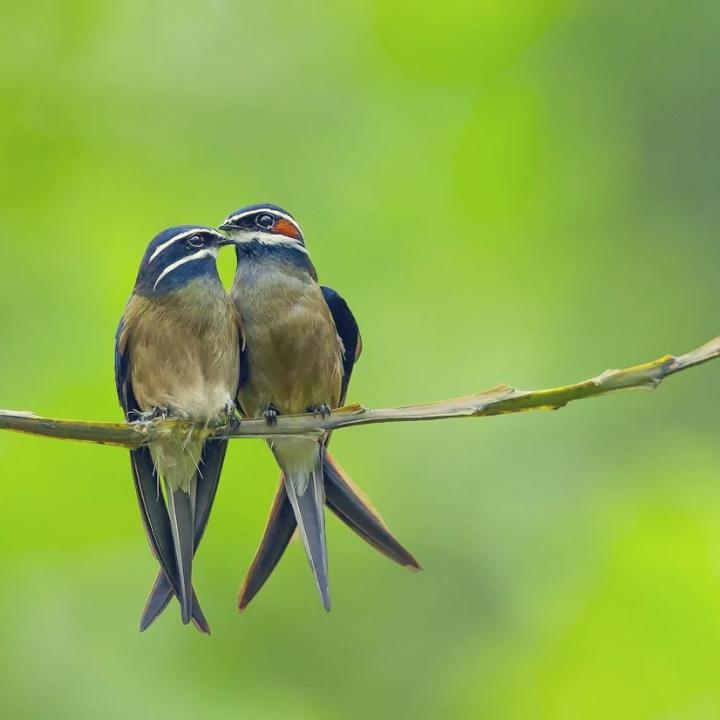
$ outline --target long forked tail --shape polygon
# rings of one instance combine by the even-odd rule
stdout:
[[[420,566],[411,553],[394,537],[370,502],[356,486],[330,453],[326,450],[323,456],[323,472],[327,507],[349,527],[373,547],[397,563],[413,571],[421,570]],[[289,501],[284,482],[281,478],[262,540],[245,579],[239,595],[239,609],[244,610],[262,588],[274,570],[285,551],[297,527],[294,513]]]
[[[227,440],[211,440],[206,443],[202,451],[197,483],[195,507],[195,526],[194,549],[196,553],[206,529],[217,491],[227,448]],[[140,628],[144,632],[167,607],[174,594],[172,584],[166,572],[160,570],[143,613]],[[211,634],[210,626],[203,613],[196,595],[193,590],[192,606],[193,622],[197,629],[206,634]]]
[[[328,563],[324,513],[325,497],[322,466],[323,446],[316,445],[316,461],[309,474],[289,470],[285,470],[285,488],[292,507],[300,534],[325,610],[330,612],[330,604],[328,574]]]
[[[192,621],[193,608],[192,566],[195,544],[195,526],[196,502],[199,467],[204,440],[192,432],[184,437],[170,435],[162,438],[150,446],[158,475],[163,479],[177,574],[177,585],[175,589],[181,606],[181,616],[183,624],[188,624]]]
[[[158,490],[159,477],[149,448],[145,447],[131,452],[132,468],[143,521],[153,552],[163,568],[162,572],[168,587],[168,602],[174,593],[181,598],[181,581],[176,556],[176,547],[170,518],[164,497]],[[198,627],[205,632],[209,631],[198,602],[194,601],[193,606]]]

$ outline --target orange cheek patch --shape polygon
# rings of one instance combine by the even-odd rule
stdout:
[[[296,239],[300,239],[300,234],[297,228],[287,220],[281,219],[278,220],[273,228],[273,233],[287,236]]]

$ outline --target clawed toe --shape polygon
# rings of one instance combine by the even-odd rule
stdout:
[[[262,414],[268,425],[272,426],[277,424],[277,419],[280,414],[279,410],[273,405],[269,405]]]
[[[307,407],[307,412],[312,414],[314,417],[318,417],[324,420],[331,415],[331,407],[327,404],[318,405]]]
[[[146,415],[147,419],[151,421],[158,420],[166,420],[174,414],[169,407],[156,407]]]
[[[236,426],[240,424],[240,416],[238,412],[237,408],[234,402],[230,401],[225,405],[223,416],[224,414],[224,420],[227,425],[231,427]]]

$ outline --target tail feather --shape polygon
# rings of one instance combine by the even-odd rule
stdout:
[[[322,448],[319,448],[316,463],[309,477],[285,472],[285,488],[293,509],[305,550],[325,609],[330,612],[327,550],[324,513],[325,497],[322,467]]]
[[[152,550],[161,565],[174,593],[180,594],[180,580],[177,565],[171,527],[165,501],[157,486],[158,478],[154,464],[149,449],[145,447],[131,452],[131,462],[137,495],[141,511],[141,515]]]
[[[140,624],[140,631],[143,632],[147,630],[155,620],[168,606],[173,596],[173,589],[165,573],[160,571],[157,577],[143,612]]]
[[[412,570],[419,570],[420,566],[411,554],[394,537],[370,502],[326,450],[323,454],[323,472],[327,506],[351,529],[378,551],[399,564]],[[282,557],[297,527],[295,516],[286,491],[284,478],[281,478],[262,540],[240,591],[239,608],[244,610],[261,590]]]
[[[140,625],[140,632],[146,631],[163,611],[167,608],[174,594],[172,587],[165,573],[161,571],[156,580],[143,613]],[[209,624],[202,610],[194,588],[192,588],[192,622],[200,632],[210,635],[211,631]]]
[[[274,570],[282,556],[297,527],[295,516],[286,491],[284,477],[281,477],[280,484],[273,503],[262,540],[242,586],[239,597],[239,609],[244,610],[258,593]]]
[[[171,528],[180,583],[180,597],[182,622],[188,625],[192,619],[193,600],[192,577],[192,563],[194,551],[195,499],[197,480],[193,479],[189,492],[180,489],[174,490],[166,483],[168,507]]]
[[[399,564],[412,570],[418,571],[422,568],[410,552],[406,550],[392,534],[369,500],[344,472],[332,456],[326,455],[323,466],[324,472],[326,499],[329,508],[347,525],[369,544],[385,556]]]
[[[214,502],[227,449],[227,440],[211,440],[205,444],[202,453],[196,491],[195,526],[194,548],[196,552],[205,531]],[[160,570],[144,610],[140,625],[141,631],[145,631],[169,605],[174,593],[172,586],[165,572]],[[193,590],[193,623],[203,633],[210,634],[210,627],[202,612],[200,605]]]

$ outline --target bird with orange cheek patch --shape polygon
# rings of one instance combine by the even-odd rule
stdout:
[[[344,403],[353,369],[362,347],[358,325],[346,302],[335,290],[320,286],[298,222],[286,211],[276,205],[263,204],[244,207],[230,215],[220,227],[235,242],[238,264],[232,296],[243,323],[245,345],[241,356],[242,376],[237,405],[245,416],[264,416],[271,426],[279,415],[310,412],[323,417]],[[269,577],[294,533],[298,528],[325,608],[330,609],[324,510],[325,504],[366,541],[403,566],[419,570],[417,562],[391,534],[379,516],[326,451],[330,434],[318,441],[301,439],[276,439],[269,443],[283,474],[261,545],[240,594],[240,608],[247,606]]]

